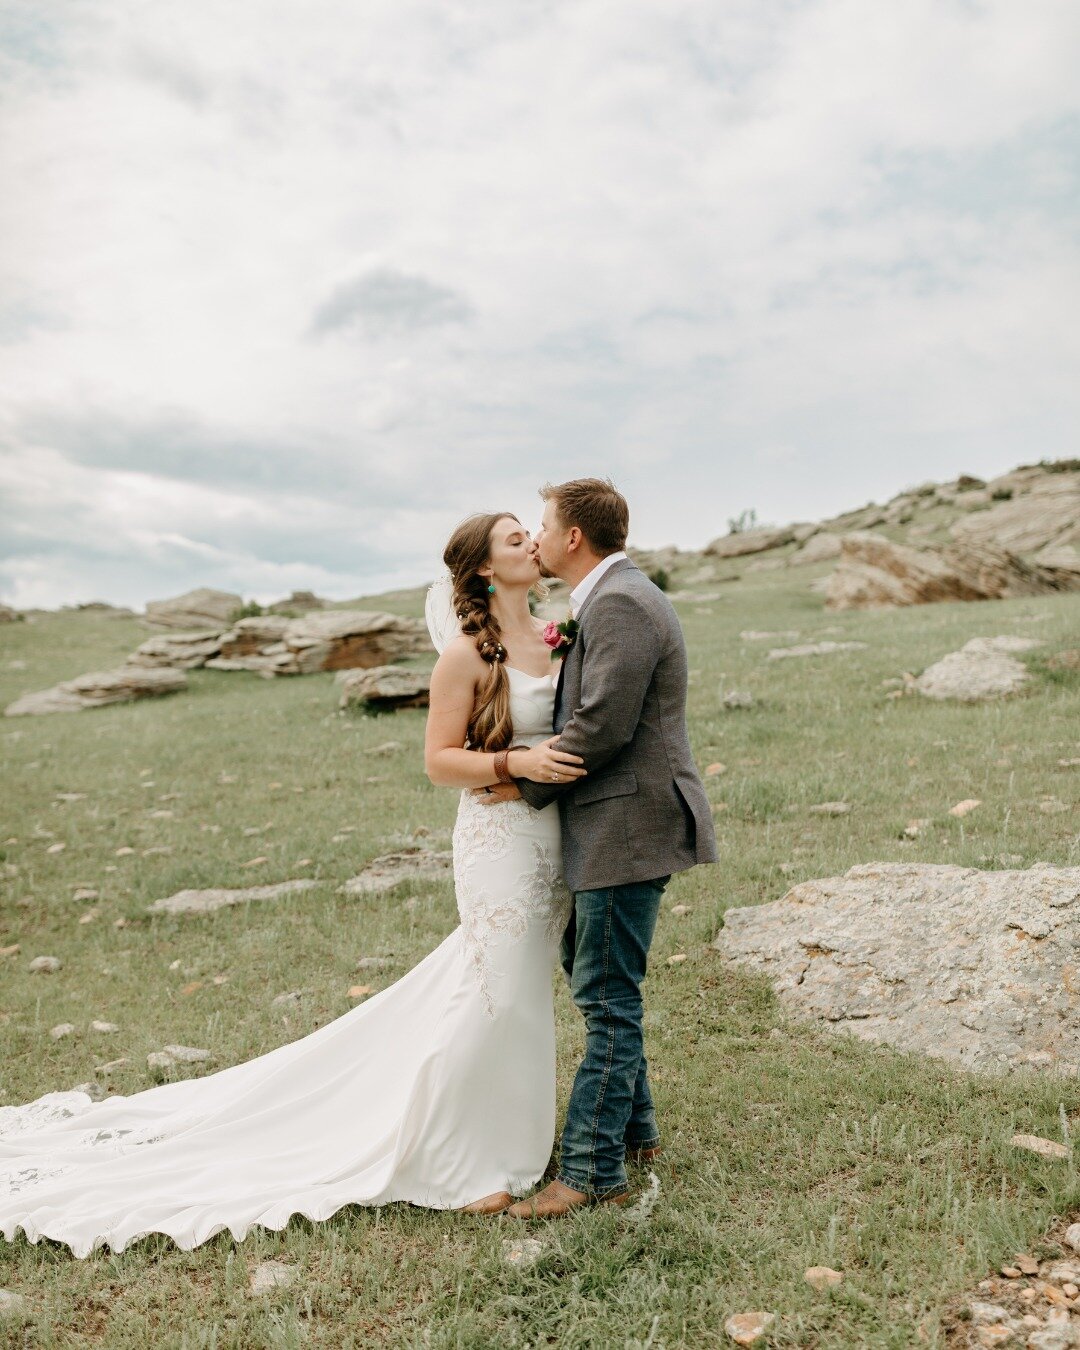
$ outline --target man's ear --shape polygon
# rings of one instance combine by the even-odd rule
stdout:
[[[581,530],[577,526],[572,526],[569,533],[565,550],[569,553],[576,551],[580,547],[583,537]]]

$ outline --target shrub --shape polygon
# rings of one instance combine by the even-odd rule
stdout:
[[[662,591],[667,591],[670,583],[670,578],[668,573],[662,566],[654,569],[647,574],[650,580]]]

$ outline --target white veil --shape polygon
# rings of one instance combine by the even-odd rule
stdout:
[[[450,572],[447,568],[428,589],[425,607],[425,617],[431,640],[437,651],[441,653],[449,642],[461,634],[461,626],[454,609],[453,600],[453,584]]]

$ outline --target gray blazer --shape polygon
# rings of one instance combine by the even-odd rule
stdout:
[[[559,748],[582,757],[589,775],[575,782],[560,784],[515,780],[525,800],[538,809],[559,800],[565,881],[573,892],[649,880],[719,859],[710,805],[691,752],[686,723],[687,657],[681,626],[670,601],[630,559],[615,562],[599,579],[580,608],[578,637],[564,659],[556,697],[553,730],[559,734]]]

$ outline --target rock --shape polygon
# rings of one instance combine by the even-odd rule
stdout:
[[[543,1244],[539,1240],[531,1238],[502,1239],[502,1255],[504,1262],[508,1265],[519,1268],[527,1268],[535,1264],[543,1252]]]
[[[43,955],[35,958],[28,964],[28,970],[32,973],[41,973],[50,974],[55,973],[62,969],[62,963],[60,959],[50,955]]]
[[[365,998],[373,992],[374,987],[370,985],[355,985],[350,987],[347,992],[347,996],[352,999]]]
[[[919,837],[930,824],[929,818],[918,818],[908,822],[902,833],[904,838],[913,839]]]
[[[220,650],[222,628],[179,633],[170,633],[152,637],[138,647],[126,659],[128,665],[188,669],[201,667],[210,658],[217,655]]]
[[[251,1274],[249,1288],[251,1295],[256,1296],[268,1293],[274,1289],[291,1286],[297,1277],[295,1268],[282,1262],[274,1260],[267,1260],[259,1263]]]
[[[833,610],[900,606],[947,601],[996,599],[1080,589],[1080,575],[1025,560],[991,544],[953,544],[941,549],[896,544],[875,533],[844,534],[838,565],[827,581],[826,607]]]
[[[95,1102],[103,1100],[107,1094],[103,1088],[99,1083],[91,1081],[87,1081],[74,1086],[71,1090],[75,1092],[80,1092],[90,1097]]]
[[[1020,554],[1049,548],[1055,549],[1080,542],[1080,473],[1049,474],[1030,482],[1025,492],[994,504],[986,510],[963,516],[950,527],[950,534],[961,543],[991,544]]]
[[[0,1324],[26,1320],[30,1314],[29,1306],[23,1296],[10,1290],[0,1288]]]
[[[786,648],[771,649],[768,653],[769,660],[812,656],[822,654],[829,654],[842,651],[861,650],[867,647],[866,643],[859,641],[837,642],[828,640],[816,643],[804,644]]]
[[[739,635],[742,641],[787,640],[796,638],[800,635],[798,630],[742,630]]]
[[[53,712],[70,712],[153,696],[179,692],[187,687],[186,677],[179,671],[128,666],[109,671],[91,672],[42,691],[25,695],[5,708],[5,716],[38,715]]]
[[[678,904],[671,907],[670,912],[673,916],[680,917],[692,912],[691,908],[684,904]]]
[[[312,592],[308,590],[294,591],[285,599],[274,602],[267,607],[271,613],[290,611],[298,614],[302,614],[313,610],[325,608],[328,602],[318,597]]]
[[[807,1269],[804,1273],[804,1280],[817,1290],[823,1290],[839,1286],[843,1280],[843,1274],[831,1268],[822,1266],[814,1266]]]
[[[356,964],[356,970],[376,970],[389,968],[394,965],[394,958],[383,956],[367,956],[359,959]]]
[[[1067,1350],[1080,1344],[1071,1326],[1067,1323],[1061,1322],[1047,1325],[1032,1331],[1025,1342],[1026,1350]]]
[[[102,1020],[93,1020],[90,1025],[93,1031],[105,1034],[117,1033],[120,1029],[117,1024]]]
[[[229,626],[233,614],[243,607],[243,598],[239,595],[209,588],[197,588],[182,595],[168,599],[146,602],[145,622],[153,627],[188,631],[214,629],[219,633]]]
[[[385,664],[372,669],[353,672],[343,684],[339,705],[342,709],[359,704],[377,710],[387,711],[402,708],[417,708],[429,706],[430,673]]]
[[[1080,1253],[1080,1223],[1074,1223],[1069,1226],[1064,1235],[1063,1242],[1075,1252]]]
[[[711,777],[721,775],[727,771],[726,765],[721,762],[715,762],[708,765],[704,771],[705,777]]]
[[[179,1045],[168,1045],[158,1052],[151,1052],[147,1057],[147,1066],[152,1069],[170,1069],[181,1063],[199,1063],[209,1061],[213,1057],[210,1051],[204,1049]]]
[[[1023,1275],[1031,1276],[1039,1273],[1039,1262],[1027,1253],[1021,1253],[1016,1256],[1015,1263]]]
[[[1024,1134],[1016,1134],[1010,1139],[1010,1143],[1014,1146],[1050,1159],[1066,1159],[1071,1156],[1069,1148],[1062,1144],[1036,1136]]]
[[[731,690],[721,695],[720,702],[721,707],[729,710],[750,708],[754,706],[754,697],[749,691]]]
[[[838,816],[848,814],[852,809],[850,804],[842,801],[831,801],[813,805],[808,808],[810,813],[832,816]]]
[[[370,861],[363,869],[340,888],[343,893],[351,896],[387,892],[402,881],[413,879],[440,880],[452,874],[452,853],[448,851],[435,851],[417,846],[382,855]]]
[[[957,803],[949,809],[948,815],[959,818],[966,816],[982,804],[980,799],[966,799]]]
[[[1028,682],[1029,676],[1025,666],[1007,653],[1026,650],[1042,644],[1034,640],[1001,635],[996,637],[971,639],[960,650],[948,654],[927,668],[915,681],[913,687],[922,696],[937,700],[954,699],[966,703],[1001,697],[1017,692]]]
[[[100,898],[98,890],[93,888],[81,887],[74,891],[72,899],[77,902],[96,900]]]
[[[972,1301],[970,1305],[971,1319],[973,1325],[988,1325],[1007,1321],[1010,1315],[1006,1309],[999,1305],[981,1301]]]
[[[303,996],[302,990],[295,990],[276,995],[271,1002],[271,1006],[275,1007],[288,1006],[292,1006],[300,1002]]]
[[[1023,871],[991,871],[947,865],[873,862],[852,867],[843,876],[801,882],[776,901],[726,910],[724,926],[712,945],[730,960],[768,975],[781,1001],[797,1014],[858,1037],[933,1056],[975,1070],[1048,1069],[1070,1072],[1080,1058],[1080,1010],[1071,991],[1080,985],[1074,934],[1080,915],[1080,867],[1035,866]]]
[[[76,1029],[73,1023],[61,1023],[50,1029],[50,1037],[54,1040],[59,1040],[73,1033]]]
[[[839,556],[841,551],[841,536],[826,530],[821,530],[809,538],[804,545],[789,557],[787,561],[789,565],[805,565],[830,560]]]
[[[796,533],[791,526],[779,528],[764,526],[727,534],[711,542],[703,551],[706,557],[728,558],[737,557],[765,551],[794,542]]]
[[[725,1321],[724,1328],[728,1336],[739,1344],[748,1345],[763,1336],[775,1319],[775,1314],[767,1311],[755,1311],[733,1315]]]
[[[425,621],[374,612],[342,610],[314,611],[294,620],[271,615],[242,620],[222,637],[221,655],[206,661],[207,668],[226,670],[252,670],[269,677],[331,670],[378,667],[410,655],[431,651]]]
[[[122,1057],[96,1067],[94,1073],[106,1076],[115,1070],[129,1063],[128,1057]]]
[[[390,757],[398,753],[404,749],[403,743],[396,741],[389,741],[361,752],[366,755],[374,757]]]
[[[313,879],[295,879],[272,884],[235,889],[214,888],[203,890],[183,890],[169,897],[155,901],[147,909],[147,913],[204,913],[253,900],[277,899],[281,896],[307,890],[319,884]]]

